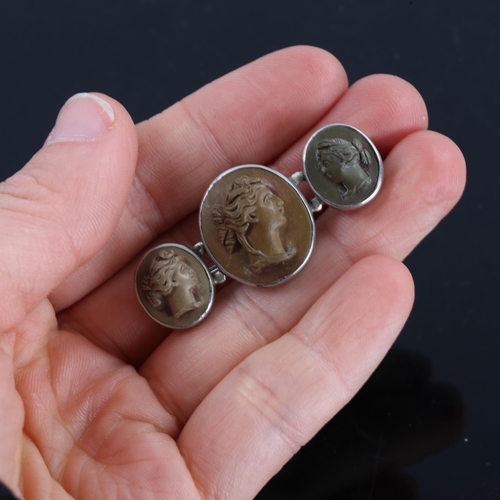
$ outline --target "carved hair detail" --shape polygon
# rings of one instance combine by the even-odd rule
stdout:
[[[146,293],[146,297],[153,307],[160,309],[165,306],[165,297],[171,294],[177,285],[173,278],[176,271],[182,261],[179,256],[175,254],[173,250],[169,249],[160,251],[151,264],[150,269],[150,274],[145,276],[142,281],[142,288]]]
[[[329,153],[335,156],[343,163],[348,163],[353,160],[360,161],[365,164],[369,164],[370,160],[369,152],[365,149],[359,139],[355,138],[351,142],[347,140],[339,138],[332,139],[325,139],[319,142],[317,148],[317,154],[319,161],[320,159],[321,153]]]
[[[246,236],[250,225],[257,222],[256,209],[260,189],[268,189],[261,179],[255,177],[241,176],[234,181],[225,199],[223,204],[215,207],[212,214],[214,220],[218,227],[217,232],[218,239],[225,247],[230,254],[235,251],[236,244],[239,242],[243,248],[253,255],[262,253],[251,246]]]

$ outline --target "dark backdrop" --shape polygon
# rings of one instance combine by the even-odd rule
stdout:
[[[371,73],[384,72],[398,75],[415,85],[428,103],[430,127],[451,137],[462,148],[469,166],[468,187],[458,207],[406,261],[416,281],[416,302],[411,318],[385,362],[356,398],[266,486],[259,499],[459,499],[476,500],[500,498],[500,407],[498,390],[500,345],[496,282],[499,274],[497,238],[500,213],[497,192],[500,186],[499,154],[500,133],[499,110],[500,2],[493,0],[460,1],[454,0],[293,0],[287,1],[135,0],[17,0],[0,6],[0,118],[0,181],[18,170],[43,143],[63,102],[76,91],[97,90],[115,97],[127,107],[136,122],[148,118],[209,81],[272,50],[295,44],[312,44],[333,52],[346,67],[351,82]]]

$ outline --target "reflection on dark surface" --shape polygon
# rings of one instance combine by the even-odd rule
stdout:
[[[457,441],[463,424],[464,408],[461,396],[454,387],[431,381],[431,362],[421,354],[401,349],[392,349],[370,379],[350,403],[333,419],[267,484],[257,497],[258,500],[302,499],[315,500],[354,500],[367,499],[420,500],[418,486],[413,478],[403,473],[400,469],[421,460],[442,450]]]

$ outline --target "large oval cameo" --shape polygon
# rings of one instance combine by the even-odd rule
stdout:
[[[243,283],[259,286],[272,286],[280,283],[296,274],[306,263],[312,250],[314,239],[314,224],[311,212],[303,195],[287,178],[275,170],[260,165],[244,165],[226,171],[211,184],[204,197],[200,211],[200,229],[205,247],[210,256],[223,273]]]

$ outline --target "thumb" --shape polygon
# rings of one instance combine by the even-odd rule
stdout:
[[[24,168],[0,185],[0,332],[14,329],[35,306],[77,268],[88,260],[102,247],[117,223],[123,209],[134,174],[137,154],[137,139],[134,125],[126,110],[118,103],[106,96],[94,94],[77,94],[67,101],[58,115],[55,126],[43,147]]]

